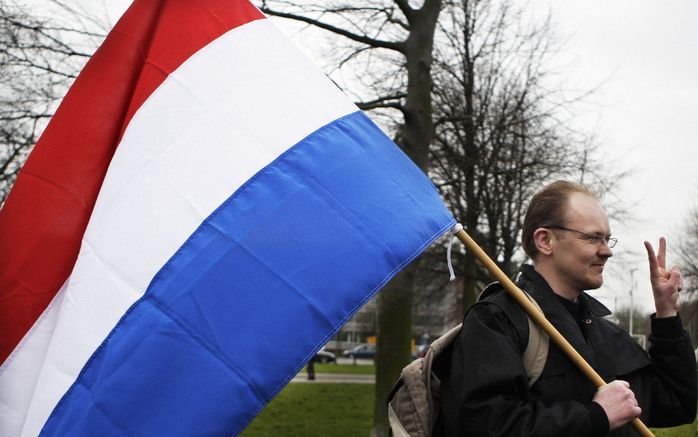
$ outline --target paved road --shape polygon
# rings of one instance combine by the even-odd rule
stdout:
[[[364,359],[358,358],[354,360],[354,359],[346,357],[337,357],[336,360],[337,360],[337,364],[347,364],[366,365],[370,365],[374,364],[374,360],[372,359]]]
[[[316,379],[312,381],[307,380],[307,374],[304,370],[294,377],[291,382],[294,383],[346,383],[369,384],[375,384],[375,375],[339,374],[316,373]]]

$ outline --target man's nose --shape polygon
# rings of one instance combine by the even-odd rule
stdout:
[[[608,242],[604,241],[602,245],[600,246],[599,251],[599,255],[604,257],[609,258],[613,256],[613,252],[611,248],[609,247]]]

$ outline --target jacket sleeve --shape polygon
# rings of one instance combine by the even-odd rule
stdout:
[[[659,319],[652,316],[649,354],[653,364],[649,383],[643,384],[643,387],[647,386],[650,392],[646,394],[650,400],[646,420],[652,426],[660,427],[673,426],[685,423],[690,423],[695,419],[698,393],[696,377],[696,363],[694,353],[688,333],[683,329],[680,316]]]
[[[598,404],[591,403],[586,405],[575,401],[551,402],[534,401],[530,398],[526,372],[521,360],[521,356],[528,340],[527,328],[518,330],[497,305],[489,302],[481,302],[472,307],[466,316],[462,330],[454,346],[449,376],[442,386],[442,411],[445,434],[449,436],[560,436],[564,435],[585,436],[605,435],[608,431],[608,422],[605,414]]]

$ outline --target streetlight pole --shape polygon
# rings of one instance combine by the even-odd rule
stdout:
[[[633,293],[635,286],[634,274],[637,269],[633,267],[630,271],[631,279],[631,283],[629,292],[630,296],[629,324],[629,334],[632,338],[633,332],[634,307]]]

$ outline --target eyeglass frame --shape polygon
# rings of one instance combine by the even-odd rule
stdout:
[[[590,234],[574,229],[562,226],[556,225],[545,225],[540,228],[556,229],[574,232],[583,236],[585,241],[587,241],[597,246],[601,246],[605,243],[609,249],[613,248],[618,244],[618,239],[609,235],[610,236],[594,235]]]

